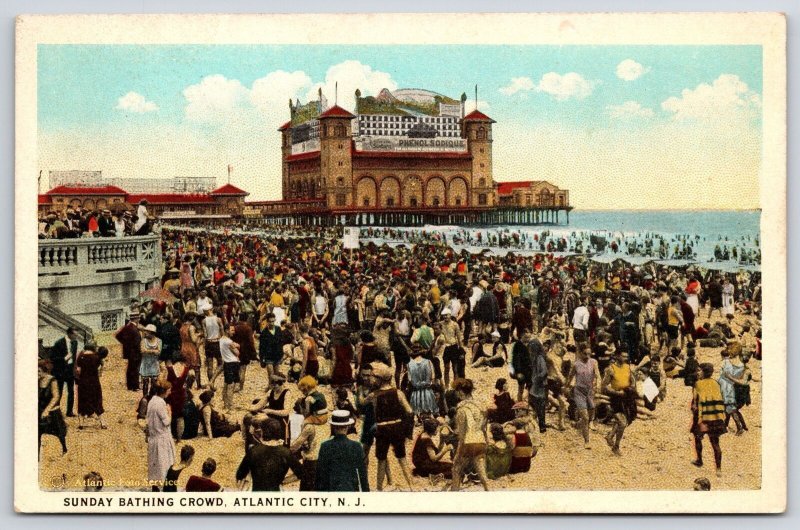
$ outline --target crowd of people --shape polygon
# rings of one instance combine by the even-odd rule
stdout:
[[[490,247],[518,251],[590,255],[599,253],[638,258],[651,258],[656,261],[672,259],[737,263],[751,265],[760,264],[761,257],[759,239],[744,235],[734,240],[720,234],[712,239],[696,234],[665,234],[653,232],[642,232],[628,233],[578,230],[569,232],[551,230],[537,231],[507,228],[495,229],[461,228],[444,231],[408,228],[381,228],[369,227],[364,230],[364,236],[369,239],[416,244],[441,243],[464,247]],[[709,256],[701,255],[700,247],[709,247]]]
[[[696,268],[679,268],[651,263],[639,267],[594,263],[582,256],[563,257],[550,254],[493,256],[456,251],[444,242],[427,239],[409,247],[390,248],[367,244],[356,250],[343,250],[334,229],[287,229],[284,237],[172,228],[161,231],[165,268],[161,296],[133,303],[126,324],[114,334],[127,364],[125,386],[138,402],[138,419],[147,436],[147,476],[154,490],[169,491],[194,455],[192,446],[175,444],[200,437],[241,437],[243,458],[234,476],[240,488],[273,492],[295,478],[301,491],[369,491],[371,475],[377,488],[412,488],[416,476],[453,491],[474,483],[487,490],[502,476],[528,473],[549,432],[575,429],[577,443],[592,450],[596,430],[604,430],[609,455],[623,455],[625,433],[633,421],[653,418],[673,379],[693,389],[692,422],[697,466],[703,466],[702,440],[708,435],[718,474],[723,469],[719,437],[730,430],[741,436],[748,430],[742,410],[749,402],[750,358],[760,359],[761,286],[759,273],[720,274]],[[105,429],[100,373],[108,350],[89,343],[80,348],[71,329],[40,362],[39,389],[40,434],[56,435],[67,452],[67,429],[60,410],[73,414],[73,387],[77,387],[81,427],[93,420]],[[208,455],[201,477],[192,477],[184,488],[214,488],[215,455]],[[719,350],[720,364],[697,362],[698,347]],[[494,374],[494,388],[475,388],[483,372]],[[245,381],[257,380],[257,395],[245,395]],[[477,398],[491,392],[491,402]],[[388,465],[390,451],[397,465]]]
[[[60,239],[90,237],[120,237],[134,235],[147,235],[152,230],[153,219],[149,217],[147,210],[148,201],[143,198],[137,206],[135,214],[125,209],[117,209],[113,212],[109,209],[91,209],[75,207],[69,207],[60,212],[54,211],[40,213],[38,221],[38,239]]]

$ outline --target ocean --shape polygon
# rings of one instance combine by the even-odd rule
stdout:
[[[674,255],[676,244],[681,250],[688,241],[692,248],[691,261],[700,262],[719,261],[718,249],[728,253],[728,261],[734,262],[733,253],[734,246],[739,257],[743,249],[749,256],[748,262],[755,263],[760,262],[760,211],[746,210],[666,210],[588,211],[575,210],[570,213],[570,224],[530,226],[511,225],[499,227],[426,226],[417,228],[403,228],[402,231],[424,231],[444,234],[449,242],[467,248],[475,246],[480,247],[501,248],[496,244],[487,244],[487,238],[495,238],[503,235],[517,237],[526,242],[517,248],[536,252],[540,241],[565,239],[569,242],[565,254],[575,251],[575,243],[581,241],[580,251],[585,253],[592,235],[604,238],[610,245],[614,241],[620,254],[626,254],[630,245],[641,245],[648,239],[658,244],[662,241],[669,247],[667,259],[686,257]],[[475,238],[480,233],[482,240],[480,244],[476,246]],[[617,254],[608,246],[603,253]],[[471,237],[471,241],[463,240],[467,234]]]

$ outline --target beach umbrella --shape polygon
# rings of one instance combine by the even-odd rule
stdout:
[[[171,303],[177,300],[175,296],[167,290],[161,287],[157,286],[142,292],[138,295],[141,299],[145,300],[160,301],[168,303]]]

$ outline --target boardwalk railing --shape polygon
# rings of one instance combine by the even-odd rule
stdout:
[[[38,254],[39,276],[56,273],[67,274],[73,271],[82,271],[87,266],[112,269],[120,267],[143,268],[160,267],[161,257],[160,234],[152,234],[144,236],[66,239],[60,240],[41,239],[38,244]]]

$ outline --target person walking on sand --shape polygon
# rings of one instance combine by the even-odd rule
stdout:
[[[96,418],[102,429],[107,429],[107,425],[103,417],[104,413],[102,387],[100,381],[100,375],[104,360],[98,352],[97,343],[91,342],[86,344],[84,349],[78,356],[75,362],[75,376],[78,392],[77,406],[79,419],[79,429],[84,429],[86,418]]]
[[[118,342],[122,345],[122,356],[127,362],[126,376],[125,377],[127,390],[132,391],[138,391],[140,387],[139,370],[142,356],[141,351],[141,346],[142,338],[139,326],[140,313],[137,311],[129,314],[129,321],[116,332],[115,337]]]
[[[355,423],[350,411],[344,410],[333,410],[329,421],[333,437],[321,444],[315,479],[315,491],[332,491],[369,492],[368,484],[364,450],[360,443],[347,438],[347,430]]]
[[[372,376],[378,380],[379,388],[368,398],[373,400],[376,423],[375,439],[376,449],[376,457],[378,461],[377,478],[377,491],[382,491],[388,468],[388,450],[392,447],[410,491],[414,491],[411,481],[411,474],[406,459],[406,428],[407,420],[413,413],[412,407],[405,398],[404,394],[392,385],[393,370],[385,364],[379,363],[372,363]]]
[[[453,381],[453,388],[459,400],[455,415],[455,431],[458,438],[458,442],[453,463],[453,473],[451,485],[451,491],[459,491],[465,471],[471,466],[475,471],[485,491],[489,491],[487,479],[486,462],[487,441],[486,432],[486,418],[483,412],[473,398],[474,383],[469,379],[459,379]]]
[[[591,351],[589,346],[579,348],[577,361],[571,366],[565,387],[572,389],[572,394],[579,419],[577,426],[584,439],[584,447],[589,450],[591,446],[589,439],[590,424],[593,420],[595,411],[594,398],[600,380],[600,376],[597,361],[591,357]]]
[[[152,491],[159,491],[164,484],[168,470],[175,462],[175,446],[170,428],[171,424],[171,416],[170,409],[165,400],[170,393],[170,384],[164,381],[159,381],[154,386],[154,395],[148,402],[146,415],[147,425],[148,465],[148,480],[152,487]]]
[[[712,379],[714,369],[711,363],[702,363],[698,371],[698,380],[694,387],[692,405],[693,420],[691,431],[694,436],[696,458],[691,463],[698,467],[703,467],[702,444],[703,436],[708,435],[713,450],[717,476],[721,475],[722,452],[719,442],[719,437],[727,432],[727,428],[725,424],[725,405],[719,383]]]
[[[612,428],[606,436],[606,440],[615,455],[621,456],[620,445],[625,429],[635,418],[637,413],[636,402],[635,379],[634,372],[628,362],[628,354],[622,349],[616,352],[615,362],[609,365],[606,370],[601,385],[604,393],[608,395],[611,409],[614,416]]]
[[[233,396],[235,388],[240,382],[240,352],[239,345],[230,338],[235,332],[235,326],[231,325],[228,330],[228,335],[222,330],[222,335],[218,342],[222,365],[218,367],[216,372],[210,379],[210,386],[212,390],[215,388],[214,383],[220,373],[224,373],[223,402],[226,412],[231,410],[233,406]]]

